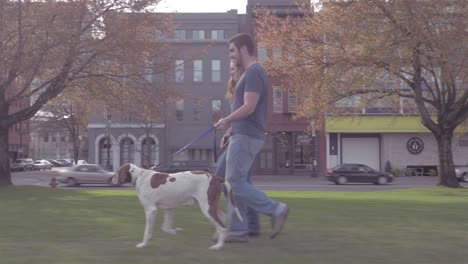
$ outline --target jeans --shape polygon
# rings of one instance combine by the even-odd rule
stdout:
[[[271,199],[251,184],[249,173],[256,155],[260,152],[265,140],[242,134],[235,134],[231,136],[227,150],[226,165],[226,178],[231,186],[235,202],[243,218],[248,220],[247,213],[248,207],[259,213],[271,216],[276,215],[279,207],[279,203]],[[246,234],[249,231],[247,221],[242,222],[235,217],[233,210],[228,210],[228,219],[231,220],[229,229],[231,234],[236,235]]]
[[[259,216],[257,212],[251,208],[247,206],[246,216],[243,221],[247,221],[248,228],[248,232],[251,233],[260,233],[260,229]],[[219,159],[217,169],[216,167],[215,175],[225,178],[226,172],[226,165],[227,151],[223,153]],[[236,216],[232,214],[228,214],[229,220],[228,218],[228,223],[232,223],[233,222],[232,217],[237,218]],[[248,179],[247,179],[250,184],[251,181],[251,170],[249,170]],[[232,210],[232,208],[229,199],[228,202],[228,211]]]

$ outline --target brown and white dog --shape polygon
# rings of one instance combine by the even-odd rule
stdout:
[[[222,178],[204,171],[188,171],[171,174],[153,171],[140,168],[133,164],[129,164],[122,165],[112,179],[113,184],[123,184],[130,178],[136,188],[139,199],[144,209],[146,218],[146,223],[143,241],[135,247],[141,248],[147,246],[152,236],[157,209],[160,208],[164,209],[164,221],[161,229],[167,233],[175,234],[177,230],[172,227],[173,221],[173,209],[180,205],[187,204],[192,204],[194,199],[197,201],[202,212],[215,227],[218,234],[218,239],[216,244],[209,248],[213,250],[217,250],[223,247],[226,234],[226,227],[221,219],[223,214],[218,208],[218,204],[224,185],[238,218],[243,220],[233,200],[230,184]]]

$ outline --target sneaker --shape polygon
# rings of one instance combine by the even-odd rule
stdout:
[[[272,228],[272,233],[270,236],[271,239],[273,239],[281,232],[283,228],[289,213],[289,208],[286,204],[285,207],[281,213],[277,215],[273,216],[272,216],[271,220]]]

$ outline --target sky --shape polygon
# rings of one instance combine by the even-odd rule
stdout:
[[[247,0],[163,0],[159,5],[158,11],[167,12],[225,12],[232,9],[237,9],[239,14],[245,14],[246,12]]]

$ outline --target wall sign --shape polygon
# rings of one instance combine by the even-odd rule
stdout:
[[[422,152],[424,148],[424,144],[422,140],[420,138],[416,137],[411,137],[407,142],[407,149],[410,153],[414,154],[418,154]]]

